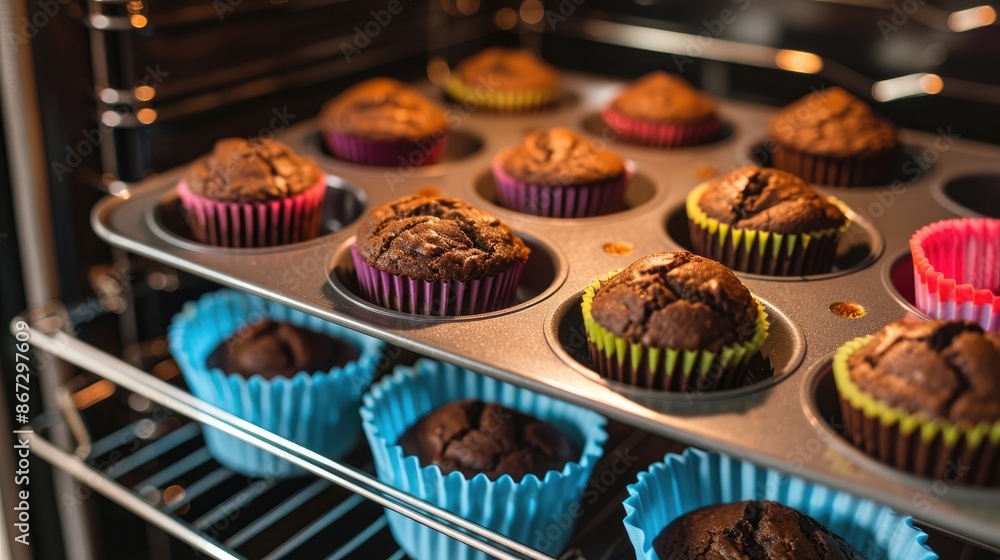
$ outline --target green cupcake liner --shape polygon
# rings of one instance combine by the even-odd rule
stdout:
[[[944,418],[930,419],[920,414],[913,414],[882,402],[865,392],[852,381],[847,362],[851,355],[868,343],[873,336],[855,338],[841,346],[834,356],[832,369],[840,401],[844,424],[844,435],[851,443],[879,461],[909,473],[962,485],[989,486],[1000,486],[1000,421],[984,422],[974,425],[964,422],[954,423]]]
[[[651,347],[629,341],[608,331],[594,320],[591,310],[596,292],[622,269],[600,276],[584,289],[582,304],[583,320],[591,352],[592,364],[601,375],[624,383],[654,389],[669,391],[713,391],[743,386],[751,358],[757,354],[768,334],[769,324],[764,306],[757,300],[758,313],[753,337],[747,342],[730,344],[717,351]]]
[[[799,234],[783,234],[751,229],[737,228],[710,217],[701,208],[698,203],[709,182],[699,185],[689,193],[686,199],[686,208],[694,252],[717,261],[734,270],[753,273],[780,276],[792,276],[826,273],[832,271],[839,237],[852,224],[848,218],[840,228],[832,228]],[[836,198],[828,197],[846,216],[850,210],[848,206]]]

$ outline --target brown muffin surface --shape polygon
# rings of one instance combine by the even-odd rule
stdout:
[[[841,210],[795,175],[775,169],[748,166],[736,170],[710,183],[701,195],[698,205],[708,216],[735,227],[785,234],[796,234],[841,227],[847,219]]]
[[[448,122],[444,111],[408,85],[391,78],[373,78],[351,86],[325,104],[320,113],[320,125],[323,130],[347,133],[373,140],[407,139],[414,140],[443,135],[448,131]]]
[[[497,156],[504,171],[523,182],[550,186],[571,186],[610,180],[621,177],[625,172],[625,161],[615,153],[605,149],[598,149],[591,140],[565,128],[555,127],[547,130],[538,130],[529,134],[521,144],[503,151]]]
[[[249,377],[258,373],[266,379],[277,377],[291,377],[303,370],[310,374],[346,365],[360,356],[359,349],[348,343],[293,324],[266,319],[260,322],[242,328],[213,350],[206,362],[209,368],[218,368],[227,373]]]
[[[214,200],[227,202],[250,203],[281,199],[299,194],[316,185],[323,173],[312,159],[296,154],[290,147],[278,141],[263,139],[224,138],[216,142],[212,152],[194,161],[189,167],[183,178],[193,194]]]
[[[716,116],[715,103],[709,96],[694,88],[683,78],[660,71],[656,71],[645,75],[630,84],[611,104],[615,110],[629,117],[649,122],[671,122],[686,123],[700,121]]]
[[[542,479],[549,470],[561,471],[568,462],[579,460],[582,449],[551,424],[517,410],[477,400],[463,400],[445,404],[420,419],[401,436],[398,443],[403,449],[404,454],[417,456],[422,466],[438,465],[445,474],[458,471],[470,479],[482,472],[493,481],[505,474],[510,475],[516,483],[529,473]]]
[[[971,424],[1000,421],[1000,377],[997,373],[1000,362],[1000,333],[984,333],[980,325],[965,321],[932,321],[916,323],[899,322],[888,325],[867,344],[855,352],[847,361],[851,379],[864,392],[881,402],[913,414],[921,414],[930,419],[942,418],[954,422],[967,422]]]
[[[653,254],[637,260],[612,278],[597,291],[590,312],[597,323],[615,335],[651,347],[716,351],[729,344],[746,342],[752,339],[756,331],[757,305],[751,293],[732,271],[717,262],[686,252],[667,252]]]
[[[559,84],[558,74],[554,68],[543,61],[529,50],[498,47],[492,47],[481,51],[465,59],[455,68],[454,72],[464,83],[474,86],[482,86],[485,91],[551,90],[557,88]]]
[[[357,235],[356,250],[370,266],[389,273],[426,281],[451,280],[466,281],[494,275],[528,259],[530,250],[512,230],[497,218],[458,199],[413,195],[375,208],[361,224]]]
[[[863,556],[847,542],[811,517],[776,502],[755,500],[702,507],[675,519],[654,539],[653,548],[660,560],[700,560],[704,559],[765,560],[864,560]]]
[[[895,127],[887,120],[875,114],[865,102],[838,87],[832,87],[821,91],[811,93],[779,111],[770,124],[770,133],[778,144],[803,153],[839,157],[866,157],[895,150],[898,144]]]

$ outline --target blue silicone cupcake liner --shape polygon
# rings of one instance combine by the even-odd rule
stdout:
[[[759,467],[748,462],[717,453],[688,448],[682,455],[670,454],[638,475],[638,481],[626,487],[630,496],[623,503],[626,513],[624,524],[639,560],[658,560],[653,548],[653,539],[674,519],[686,513],[705,506],[756,499],[765,499],[778,502],[811,516],[851,544],[869,560],[933,560],[939,557],[925,545],[927,535],[913,525],[912,518],[897,514],[889,508],[861,498],[770,469]]]
[[[336,458],[345,454],[354,446],[360,433],[360,418],[357,413],[361,395],[371,382],[384,344],[380,341],[264,299],[231,290],[221,290],[204,295],[196,301],[186,303],[181,312],[174,316],[168,331],[169,347],[192,393],[199,398],[283,437],[328,457]],[[358,359],[343,366],[316,372],[303,371],[290,378],[282,377],[267,379],[259,375],[247,377],[207,367],[206,360],[213,350],[244,326],[267,318],[294,324],[352,344],[361,352]],[[304,473],[298,467],[215,429],[203,426],[207,447],[216,460],[232,470],[250,476],[283,477]]]
[[[363,398],[361,413],[365,433],[372,450],[378,477],[386,483],[536,549],[554,555],[564,548],[573,531],[573,522],[580,512],[577,504],[595,466],[603,453],[603,445],[607,438],[605,418],[589,410],[450,365],[421,359],[414,367],[400,367],[373,386]],[[507,474],[492,482],[484,473],[469,479],[456,471],[445,476],[436,465],[421,466],[416,456],[405,456],[396,442],[409,427],[422,417],[445,403],[465,398],[498,403],[548,421],[582,446],[580,461],[568,463],[561,471],[549,471],[541,480],[531,473],[517,483]],[[453,560],[486,559],[487,555],[393,512],[386,511],[393,536],[409,557],[419,560]]]

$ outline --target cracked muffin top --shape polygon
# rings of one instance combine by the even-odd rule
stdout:
[[[654,539],[653,547],[660,560],[730,559],[741,560],[864,560],[864,556],[843,539],[812,518],[794,509],[772,501],[744,501],[700,508],[675,519]]]
[[[494,275],[528,259],[530,250],[512,230],[497,218],[458,199],[414,195],[375,208],[360,225],[357,236],[356,251],[369,265],[388,273],[426,281],[467,281]]]
[[[616,336],[650,347],[692,350],[705,349],[714,352],[729,344],[746,342],[752,339],[756,331],[757,304],[750,292],[730,269],[712,260],[686,252],[664,252],[643,257],[619,272],[596,292],[591,309],[593,320]]]
[[[520,181],[533,184],[570,186],[614,179],[622,176],[625,172],[624,160],[612,151],[596,148],[592,139],[578,135],[571,130],[559,126],[551,129],[534,131],[527,136],[522,144],[502,151],[497,157],[504,171]]]
[[[414,140],[445,134],[448,129],[448,122],[444,111],[405,83],[389,78],[373,78],[351,86],[325,104],[320,111],[320,127],[327,131],[347,133],[373,140],[409,139]]]
[[[464,83],[481,87],[488,93],[491,89],[505,91],[530,90],[549,90],[559,87],[559,76],[554,68],[540,59],[531,50],[499,47],[492,47],[483,50],[461,61],[453,72]]]
[[[281,199],[299,194],[316,185],[323,173],[312,159],[298,155],[289,146],[277,141],[258,138],[249,139],[235,138],[225,138],[216,142],[212,152],[194,161],[188,169],[183,178],[193,194],[218,201],[248,203]]]
[[[887,120],[875,114],[865,102],[838,87],[833,87],[811,93],[786,107],[777,113],[770,126],[770,133],[779,144],[805,153],[839,157],[866,156],[883,153],[895,149],[898,143],[895,127]]]
[[[851,355],[847,362],[851,380],[864,392],[881,402],[913,414],[921,414],[931,419],[943,418],[955,423],[963,421],[972,424],[1000,421],[1000,377],[996,374],[1000,360],[1000,333],[985,333],[978,324],[965,321],[932,321],[916,323],[899,322],[888,325],[868,343]]]
[[[658,122],[695,122],[714,117],[716,113],[715,103],[709,96],[696,89],[681,77],[657,71],[645,75],[632,82],[612,103],[612,107],[620,113],[639,120]]]
[[[311,330],[287,323],[266,319],[237,331],[214,350],[209,356],[206,363],[211,368],[218,368],[227,373],[248,377],[258,373],[266,379],[277,377],[291,377],[302,371],[311,374],[318,371],[327,371],[335,367],[341,367],[361,356],[359,349],[350,344]]]
[[[423,466],[436,465],[446,474],[458,471],[470,479],[482,472],[493,481],[507,473],[518,483],[526,474],[534,474],[541,480],[549,470],[561,471],[567,463],[580,459],[581,449],[554,426],[533,416],[493,403],[486,403],[476,400],[465,400],[445,404],[420,419],[403,434],[398,443],[403,449],[405,455],[415,455]]]
[[[736,170],[721,178],[710,183],[698,199],[698,206],[710,217],[735,227],[784,234],[797,234],[841,227],[846,221],[846,217],[841,210],[795,175],[775,169],[748,166]]]

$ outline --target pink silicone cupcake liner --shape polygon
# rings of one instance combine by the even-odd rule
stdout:
[[[658,147],[676,147],[689,146],[707,143],[713,140],[721,127],[721,121],[716,117],[711,117],[703,120],[690,123],[657,123],[645,122],[631,118],[617,111],[611,107],[606,107],[602,112],[602,117],[605,123],[621,136],[621,139],[627,142]]]
[[[915,296],[917,308],[935,319],[964,319],[979,323],[987,331],[1000,332],[1000,219],[956,219],[936,222],[920,229],[910,239],[915,281]]]
[[[839,158],[808,154],[777,146],[772,155],[772,166],[800,177],[805,181],[818,184],[844,187],[857,186],[870,186],[890,183],[892,168],[896,155],[895,151],[864,158]]]
[[[520,181],[505,171],[496,157],[491,165],[499,204],[503,207],[527,214],[556,218],[579,218],[595,216],[621,211],[625,208],[625,191],[633,175],[634,166],[630,161],[626,165],[626,172],[622,177],[609,181],[567,186],[551,186],[528,183]]]
[[[447,136],[429,137],[418,140],[370,140],[351,134],[336,132],[325,132],[324,137],[327,147],[333,155],[346,160],[361,164],[392,167],[423,166],[440,162],[447,146]]]
[[[214,200],[194,194],[183,179],[179,181],[177,191],[193,235],[200,242],[216,246],[239,248],[262,247],[287,244],[313,239],[318,236],[323,204],[327,189],[325,176],[321,176],[316,185],[297,195],[278,200],[249,203],[239,203]]]
[[[489,312],[507,307],[514,298],[519,280],[525,264],[521,261],[510,269],[491,276],[465,282],[455,281],[424,281],[388,273],[371,267],[358,253],[352,244],[351,252],[356,274],[363,296],[369,301],[393,310],[414,314],[440,316],[454,316]]]

